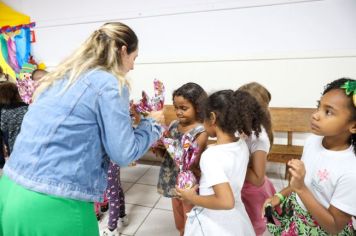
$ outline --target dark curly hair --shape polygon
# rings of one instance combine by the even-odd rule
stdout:
[[[9,82],[1,82],[0,85],[0,105],[11,105],[13,104],[22,102],[18,89],[15,83]]]
[[[336,89],[342,89],[341,86],[343,86],[346,82],[350,81],[353,82],[356,80],[349,78],[341,78],[336,80],[335,80],[325,86],[324,90],[322,94],[323,95],[324,95],[330,91]],[[349,98],[348,107],[351,113],[350,121],[356,121],[356,108],[353,102],[353,93],[350,93],[348,96],[345,92],[345,95]],[[349,143],[353,146],[355,155],[356,153],[356,134],[352,134],[350,138]]]
[[[195,83],[191,82],[190,82],[183,85],[179,88],[173,92],[172,100],[173,99],[174,101],[174,97],[178,96],[182,96],[183,98],[187,100],[193,105],[196,115],[197,120],[201,122],[203,122],[204,118],[204,102],[207,98],[207,94],[203,88],[199,85]]]
[[[221,90],[210,95],[206,103],[206,112],[205,114],[206,118],[210,117],[210,113],[213,112],[216,114],[216,120],[217,124],[223,131],[232,135],[237,132],[246,134],[247,135],[251,135],[253,131],[258,138],[261,128],[263,124],[263,120],[266,120],[266,114],[260,105],[249,93],[242,91],[225,90]]]
[[[271,146],[272,148],[274,137],[272,129],[272,125],[270,111],[269,113],[268,107],[272,97],[269,91],[262,85],[256,82],[253,82],[242,85],[238,90],[243,91],[247,92],[255,98],[258,103],[259,103],[266,114],[265,118],[267,119],[262,120],[263,127],[264,127],[268,136]]]

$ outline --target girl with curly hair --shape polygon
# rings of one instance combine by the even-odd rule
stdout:
[[[245,134],[248,136],[254,133],[258,137],[261,132],[262,122],[266,114],[258,103],[249,93],[241,91],[223,90],[214,93],[210,95],[206,102],[204,127],[210,137],[216,137],[216,144],[208,147],[202,154],[200,162],[200,166],[202,174],[199,185],[199,196],[197,193],[198,186],[188,190],[176,188],[179,196],[195,206],[188,215],[185,231],[185,235],[189,236],[205,235],[203,236],[216,235],[232,236],[235,235],[253,235],[255,234],[250,220],[241,199],[241,189],[245,179],[247,167],[249,160],[249,151],[246,142],[241,138],[235,136],[236,132]]]

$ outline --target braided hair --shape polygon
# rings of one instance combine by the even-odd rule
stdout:
[[[354,82],[356,81],[350,78],[341,78],[336,80],[326,85],[322,94],[323,95],[324,95],[330,91],[336,89],[343,89],[342,86],[343,86],[348,82]],[[354,104],[353,99],[354,92],[352,92],[349,94],[345,93],[345,95],[349,98],[348,107],[351,113],[350,121],[356,121],[356,108]],[[355,155],[356,153],[356,134],[351,134],[349,142],[353,147]]]

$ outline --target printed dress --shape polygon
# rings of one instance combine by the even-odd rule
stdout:
[[[325,231],[321,228],[313,217],[299,205],[296,199],[296,194],[292,193],[286,200],[282,206],[282,213],[280,216],[275,210],[272,215],[281,223],[276,225],[269,223],[267,225],[268,230],[272,235],[279,236],[297,236],[301,235],[306,236],[326,236],[331,235]],[[356,235],[356,232],[353,228],[351,219],[350,221],[343,230],[343,231],[336,235],[340,236],[351,236]]]

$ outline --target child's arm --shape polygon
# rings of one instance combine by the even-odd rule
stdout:
[[[260,186],[264,183],[265,173],[265,169],[267,161],[267,153],[264,151],[258,150],[251,155],[251,166],[248,167],[246,175],[246,181],[247,181],[256,186]]]
[[[202,196],[197,194],[198,185],[196,185],[190,189],[181,189],[176,187],[177,194],[178,196],[194,205],[200,206],[205,208],[217,210],[229,210],[234,208],[235,200],[230,185],[227,181],[226,183],[221,183],[213,186],[214,194],[212,195]]]
[[[344,212],[331,205],[329,208],[326,208],[320,204],[304,183],[305,171],[304,163],[300,160],[294,159],[288,162],[291,177],[290,186],[298,195],[307,209],[309,213],[313,216],[322,228],[331,234],[336,234],[343,230],[343,229],[350,220],[352,216]]]

